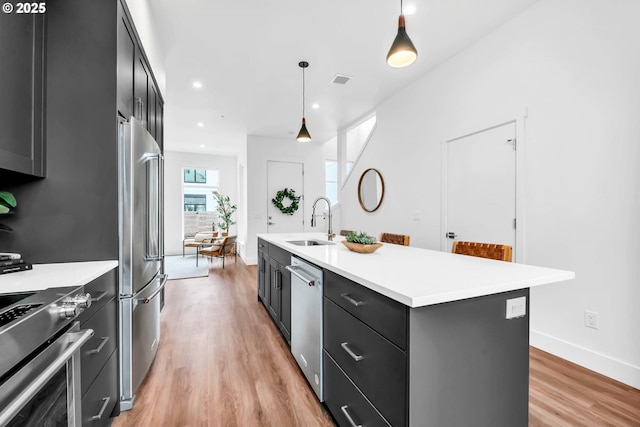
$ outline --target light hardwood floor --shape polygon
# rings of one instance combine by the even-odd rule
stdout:
[[[139,392],[135,407],[114,420],[113,427],[243,426],[306,427],[335,425],[306,383],[284,341],[256,296],[256,266],[229,263],[222,269],[220,260],[214,259],[210,265],[209,277],[168,281],[166,289],[166,304],[161,317],[162,336],[156,359]],[[640,391],[616,382],[541,351],[531,348],[529,426],[617,426],[640,426]]]

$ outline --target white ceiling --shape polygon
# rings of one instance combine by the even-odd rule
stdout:
[[[418,50],[418,61],[405,69],[393,69],[385,64],[386,54],[396,34],[400,2],[393,0],[152,0],[151,5],[166,56],[165,148],[169,150],[221,154],[236,154],[248,134],[294,139],[300,127],[302,112],[302,73],[297,63],[305,59],[311,65],[305,70],[307,127],[315,143],[324,142],[336,135],[336,131],[370,112],[380,103],[427,72],[532,5],[539,0],[406,0],[403,6],[415,5],[416,12],[406,18],[407,32]],[[331,84],[335,73],[353,77],[346,85]],[[203,83],[201,90],[191,86],[196,79]],[[319,103],[320,109],[311,109],[312,103]]]

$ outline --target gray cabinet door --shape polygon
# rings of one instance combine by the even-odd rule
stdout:
[[[268,308],[271,315],[273,319],[277,322],[279,318],[280,308],[280,297],[279,284],[280,278],[279,276],[280,272],[280,268],[278,263],[272,259],[269,259],[269,267],[270,287],[268,299]]]
[[[117,53],[117,109],[124,118],[129,119],[134,113],[134,70],[136,63],[136,58],[135,54],[136,48],[136,42],[130,25],[121,7],[118,10]]]
[[[280,265],[280,305],[279,326],[288,343],[290,343],[291,339],[291,273],[286,269],[284,265]]]
[[[45,88],[44,57],[45,53],[44,32],[44,14],[34,14],[0,13],[0,82],[0,168],[43,178],[45,172],[44,151],[44,94]]]

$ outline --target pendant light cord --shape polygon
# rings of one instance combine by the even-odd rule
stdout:
[[[303,96],[302,100],[303,106],[302,104],[303,110],[303,119],[305,116],[305,76],[304,67],[302,68],[303,74]]]
[[[403,4],[402,0],[400,0],[401,7],[401,11],[400,15],[403,15]]]

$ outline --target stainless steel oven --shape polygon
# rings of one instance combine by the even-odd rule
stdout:
[[[79,323],[74,320],[81,311],[91,303],[90,294],[84,294],[82,286],[76,287],[48,289],[25,297],[4,307],[0,306],[0,348],[2,352],[0,359],[0,426],[81,426],[80,348],[93,334],[93,329],[80,330]],[[0,302],[8,299],[0,295]]]

